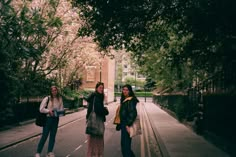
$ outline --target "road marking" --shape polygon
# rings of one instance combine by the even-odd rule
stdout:
[[[81,145],[74,150],[76,151],[82,147],[82,145]]]
[[[149,133],[148,132],[149,136],[149,149],[153,150],[152,151],[151,155],[154,155],[158,157],[162,157],[163,155],[162,156],[160,145],[156,137],[156,133],[157,134],[154,130],[151,119],[150,119],[148,114],[147,113],[146,106],[147,105],[143,104],[143,111],[145,114],[146,123],[147,121],[146,126],[147,126],[146,129],[148,129]]]
[[[143,119],[143,115],[141,116],[140,117],[141,123],[142,133],[140,137],[141,147],[141,157],[145,157],[145,152],[144,139],[144,134],[143,136],[144,132],[144,126]],[[139,107],[139,111],[141,111],[140,107],[140,104]],[[141,115],[141,112],[139,114]]]
[[[72,121],[64,124],[58,127],[58,130],[60,130],[60,129],[65,127],[67,125],[75,123],[78,121],[85,119],[85,117],[80,117],[80,118]]]
[[[72,153],[73,154],[74,153],[82,147],[82,145],[79,145],[76,149],[66,156],[66,157],[70,157]]]
[[[142,143],[141,141],[142,145],[141,143],[142,146],[141,151],[142,149],[141,153],[141,157],[147,157],[145,156],[151,157],[150,149],[149,138],[148,136],[150,132],[149,129],[150,129],[149,125],[150,127],[149,120],[148,122],[146,117],[147,117],[146,111],[145,113],[143,106],[140,105],[143,105],[143,103],[139,105],[139,108],[141,114],[142,112],[142,132],[143,130],[142,137]],[[141,109],[140,109],[141,107],[143,108]],[[147,151],[147,155],[146,153]]]

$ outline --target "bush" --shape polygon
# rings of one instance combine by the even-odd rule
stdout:
[[[185,118],[186,118],[187,110],[186,96],[182,95],[156,95],[158,96],[154,96],[155,102],[159,104],[160,106],[173,112],[180,122],[181,121]]]
[[[74,109],[78,107],[82,107],[83,105],[83,101],[80,97],[81,95],[82,97],[82,95],[86,97],[93,91],[88,91],[84,90],[76,91],[72,90],[69,88],[64,88],[62,91],[63,99],[65,108]]]
[[[152,97],[153,96],[152,92],[145,92],[147,93],[143,92],[135,92],[136,97],[145,97],[146,94],[146,97]],[[119,96],[117,97],[121,96],[121,92],[115,92],[115,96]]]

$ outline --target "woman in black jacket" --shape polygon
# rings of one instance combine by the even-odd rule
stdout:
[[[129,134],[130,132],[130,128],[129,128],[133,123],[135,120],[137,115],[137,111],[136,106],[139,101],[136,97],[133,91],[131,86],[127,84],[122,87],[122,91],[120,103],[121,104],[120,109],[120,113],[119,111],[120,117],[120,123],[117,127],[118,131],[120,126],[121,132],[121,148],[123,157],[136,157],[131,149],[131,143],[132,139]]]
[[[95,90],[88,98],[84,98],[88,103],[88,107],[86,117],[87,120],[89,116],[93,109],[94,107],[94,113],[95,111],[96,115],[102,118],[104,123],[106,121],[106,117],[105,116],[109,114],[109,113],[106,107],[104,107],[104,96],[105,98],[104,91],[104,85],[102,82],[98,82],[96,85]],[[88,146],[87,157],[90,157],[95,156],[102,157],[104,152],[104,136],[88,135]]]

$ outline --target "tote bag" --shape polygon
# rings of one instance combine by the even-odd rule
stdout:
[[[131,138],[135,136],[143,134],[142,133],[141,129],[142,131],[141,127],[140,118],[138,114],[135,120],[131,126],[130,127],[130,136]]]
[[[130,128],[130,134],[129,132],[130,138],[131,138],[138,135],[142,134],[141,124],[140,121],[140,117],[138,113],[137,114],[136,118],[133,123],[129,128]],[[130,100],[133,99],[131,98],[133,97],[129,97],[125,99]],[[130,105],[129,103],[128,105]]]
[[[105,128],[103,120],[101,117],[97,116],[94,110],[94,106],[95,98],[94,96],[93,107],[93,108],[88,118],[87,123],[86,130],[86,134],[98,136],[103,136]]]

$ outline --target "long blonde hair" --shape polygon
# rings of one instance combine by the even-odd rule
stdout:
[[[62,99],[61,95],[57,86],[51,86],[50,89],[50,97],[51,99],[50,100],[53,105],[53,99],[51,98],[54,98],[51,91],[52,91],[53,87],[54,88],[57,90],[57,94],[55,98],[57,98],[57,99],[61,104]]]
[[[50,93],[51,99],[53,97],[52,93],[52,89],[55,88],[56,88],[57,92],[56,98],[59,98],[61,96],[59,92],[59,90],[57,86],[51,86],[50,89]]]

